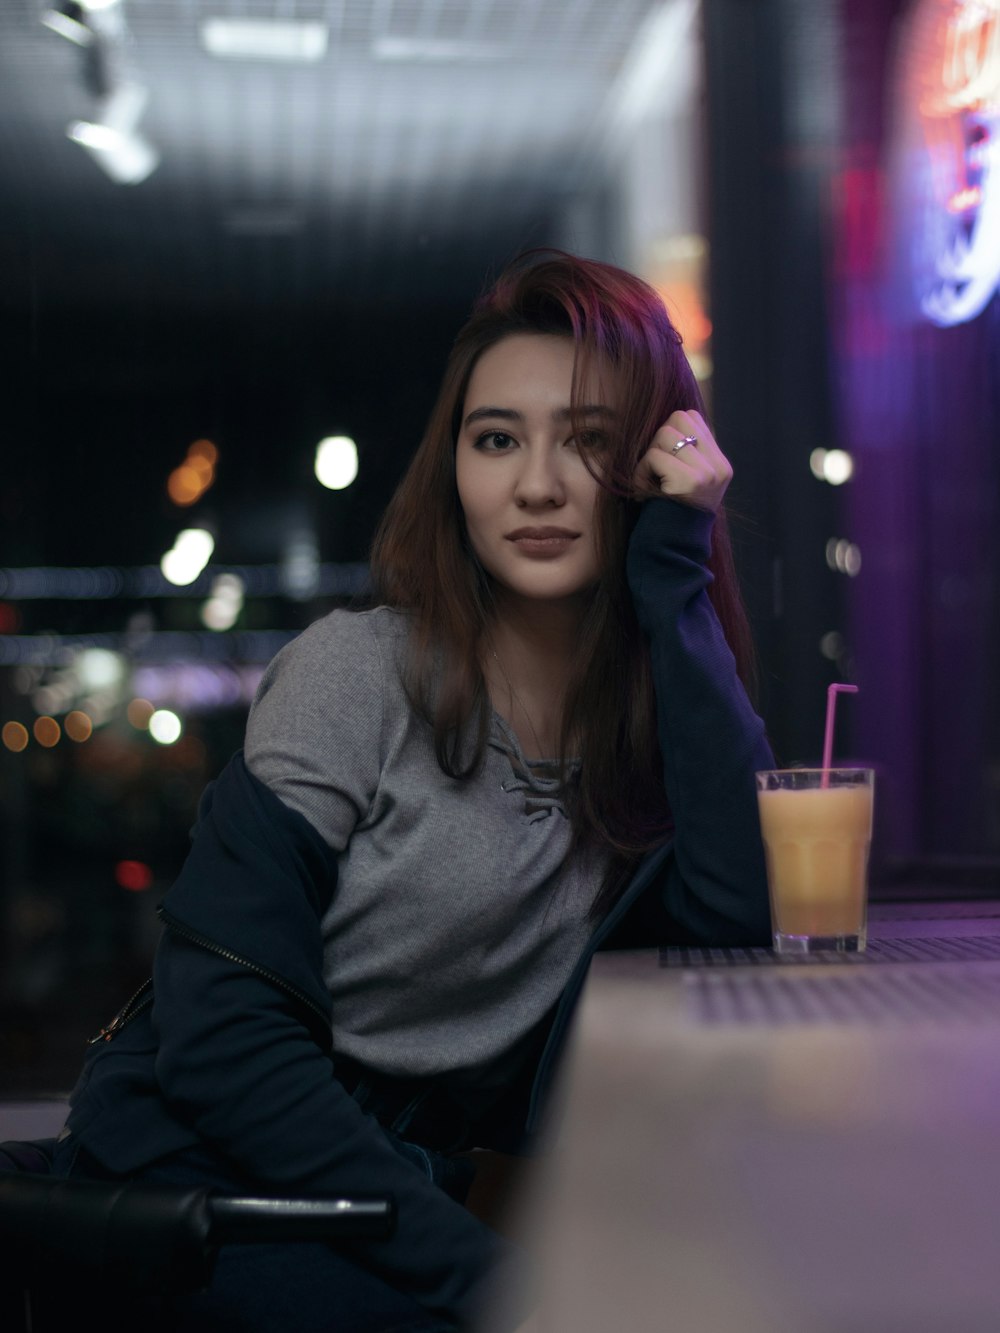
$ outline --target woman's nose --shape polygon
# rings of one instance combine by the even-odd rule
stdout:
[[[527,450],[516,480],[515,497],[518,504],[523,506],[560,505],[565,502],[566,495],[564,478],[558,457],[549,449]]]

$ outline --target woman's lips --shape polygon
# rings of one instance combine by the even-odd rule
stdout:
[[[553,557],[563,554],[581,534],[570,530],[552,527],[521,528],[505,535],[521,554],[536,557]]]

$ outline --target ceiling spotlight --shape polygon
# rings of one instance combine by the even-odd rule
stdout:
[[[41,23],[81,46],[83,90],[96,102],[96,115],[72,121],[67,128],[68,138],[82,146],[117,184],[136,184],[146,179],[159,164],[159,154],[137,129],[148,99],[147,89],[127,76],[129,37],[120,0],[66,0],[43,13]]]
[[[67,134],[70,139],[84,147],[99,152],[112,152],[122,145],[124,137],[120,132],[100,123],[83,121],[73,121],[67,128]]]
[[[98,116],[92,121],[79,120],[71,122],[67,129],[68,137],[86,149],[115,183],[136,184],[146,179],[158,165],[159,157],[152,145],[136,130],[148,99],[146,88],[133,82],[120,85],[99,102]]]
[[[120,23],[120,16],[109,14],[120,6],[122,0],[65,0],[59,5],[44,11],[41,16],[41,24],[81,46],[89,45],[96,35],[95,29],[88,24],[88,14],[106,15],[105,19],[99,19],[97,23],[106,26],[106,17]]]
[[[112,180],[119,184],[139,184],[152,174],[159,162],[159,154],[146,139],[137,134],[125,135],[100,123],[75,121],[67,129],[68,137],[86,149]]]
[[[81,46],[88,46],[94,40],[94,32],[86,25],[84,7],[73,0],[69,0],[59,7],[44,11],[41,17],[42,24],[51,30]]]

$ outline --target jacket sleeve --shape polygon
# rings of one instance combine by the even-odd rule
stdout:
[[[155,959],[153,1020],[158,1040],[155,1075],[170,1109],[261,1187],[312,1195],[391,1194],[397,1203],[398,1227],[392,1239],[357,1246],[357,1260],[434,1311],[463,1324],[473,1322],[500,1269],[521,1266],[514,1249],[449,1197],[395,1150],[375,1120],[361,1111],[336,1078],[335,1063],[321,1045],[325,992],[316,971],[320,950],[317,910],[329,894],[330,852],[304,819],[283,807],[237,760],[219,782],[180,877],[163,902],[168,926]]]
[[[636,612],[650,646],[656,696],[658,736],[663,759],[665,785],[676,825],[673,846],[655,882],[655,892],[644,894],[632,915],[632,931],[640,922],[647,937],[651,930],[661,943],[706,945],[755,945],[769,942],[770,922],[754,773],[775,763],[763,727],[738,679],[734,659],[706,591],[713,577],[707,567],[713,515],[665,498],[645,501],[630,542],[627,569]]]

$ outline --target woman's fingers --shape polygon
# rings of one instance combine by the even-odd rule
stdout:
[[[674,412],[657,432],[648,451],[638,465],[636,481],[640,484],[652,479],[662,493],[672,499],[714,512],[718,509],[733,474],[731,466],[719,448],[704,418],[696,410]]]

